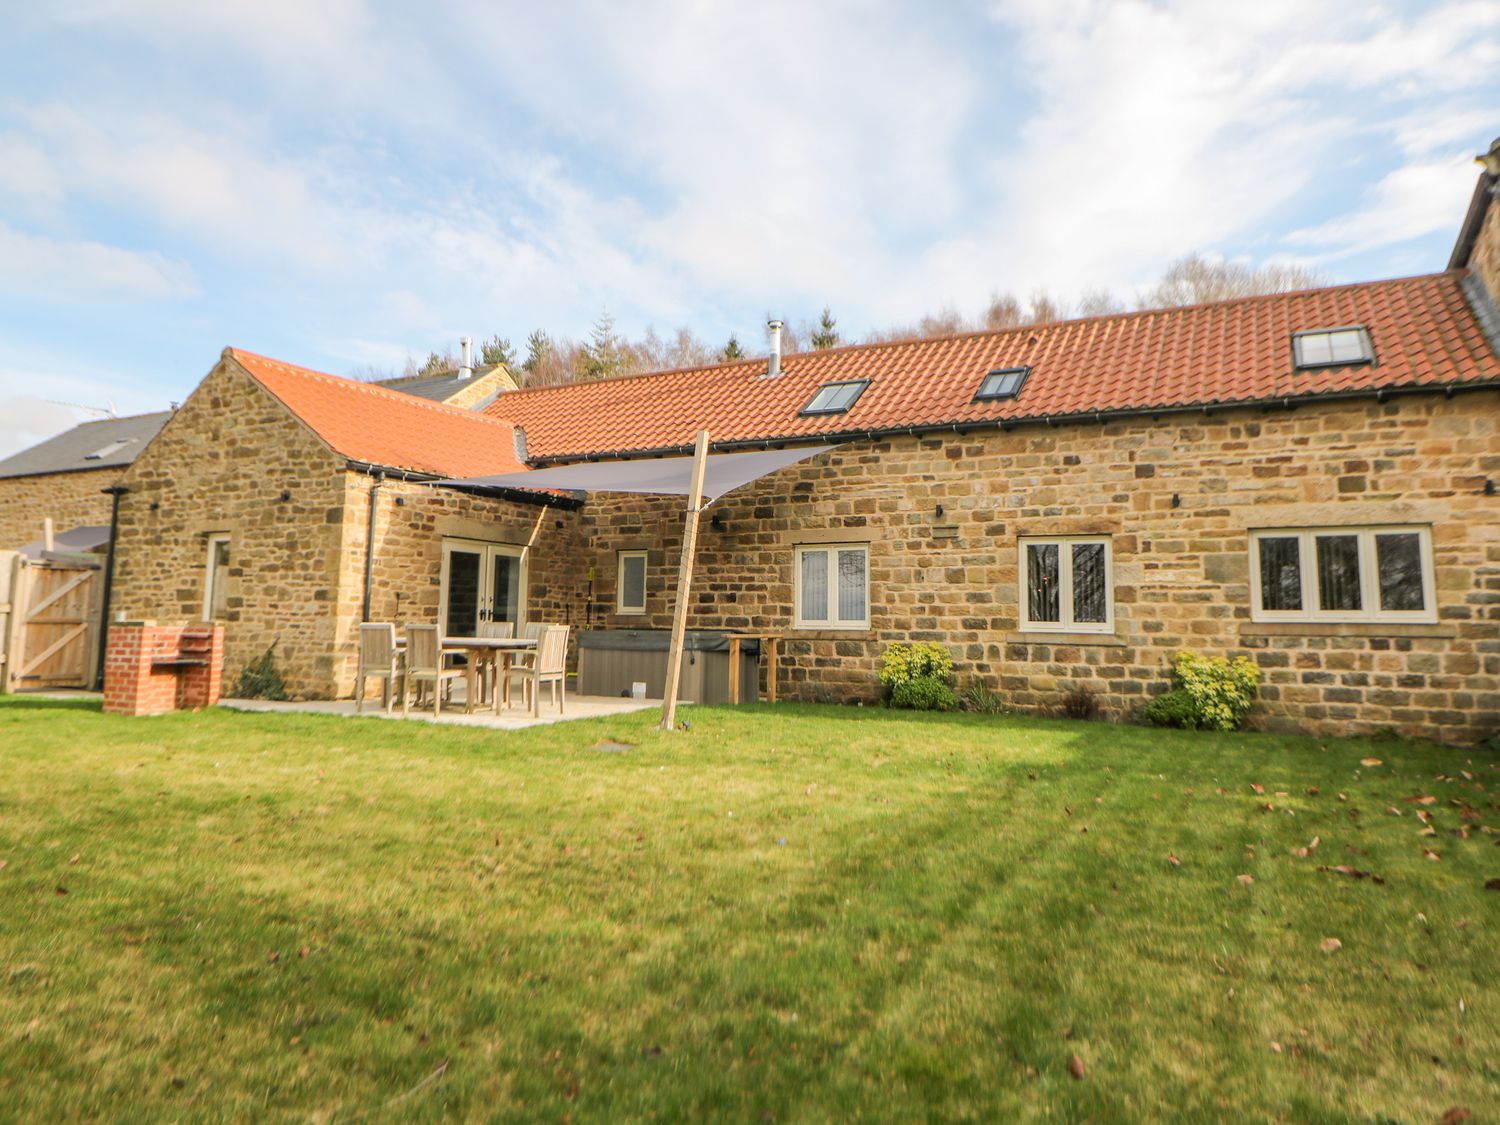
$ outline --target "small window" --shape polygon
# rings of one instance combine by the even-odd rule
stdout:
[[[1257,621],[1388,622],[1430,623],[1436,620],[1430,529],[1424,526],[1257,530],[1251,532],[1252,619]]]
[[[1299,368],[1314,368],[1347,365],[1371,364],[1375,361],[1370,334],[1362,325],[1297,333],[1293,337],[1295,365]]]
[[[1017,397],[1030,372],[1030,367],[1018,367],[992,370],[985,376],[975,397],[975,401],[1010,399]]]
[[[1021,629],[1025,631],[1082,632],[1113,633],[1112,555],[1109,537],[1073,537],[1039,538],[1028,537],[1020,539]]]
[[[228,591],[228,571],[230,560],[230,537],[226,532],[208,535],[203,606],[203,621],[222,621],[226,615]]]
[[[795,559],[795,627],[807,629],[865,629],[869,627],[868,567],[869,548],[862,545],[798,546]]]
[[[647,552],[643,550],[619,551],[617,573],[617,614],[639,615],[646,613],[646,588]]]
[[[844,413],[848,411],[858,399],[869,384],[869,380],[855,380],[822,384],[800,413],[804,415]]]

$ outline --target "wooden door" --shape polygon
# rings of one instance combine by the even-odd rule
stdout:
[[[97,663],[102,578],[97,567],[47,564],[21,566],[15,573],[11,595],[12,613],[11,640],[7,663],[10,689],[93,687]]]

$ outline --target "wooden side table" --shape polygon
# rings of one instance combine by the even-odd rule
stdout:
[[[737,705],[740,701],[740,686],[739,661],[742,640],[751,639],[760,641],[764,647],[768,662],[767,702],[774,704],[777,700],[777,674],[779,646],[782,635],[778,633],[752,633],[729,633],[729,702]]]

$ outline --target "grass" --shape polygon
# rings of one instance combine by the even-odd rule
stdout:
[[[1486,1121],[1500,1114],[1500,894],[1483,888],[1500,870],[1495,761],[1479,754],[1408,743],[1207,735],[1024,718],[936,717],[821,707],[691,709],[692,731],[668,737],[642,714],[510,733],[367,720],[219,712],[136,720],[102,716],[92,705],[0,700],[0,1116],[33,1119],[637,1119],[824,1120],[829,1119],[1434,1121],[1455,1105]],[[1383,883],[1318,870],[1341,863],[1378,874]],[[1419,837],[1418,807],[1431,814],[1438,834]]]

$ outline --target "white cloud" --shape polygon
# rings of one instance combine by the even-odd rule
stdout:
[[[173,299],[191,296],[197,291],[191,268],[155,252],[138,252],[87,240],[63,240],[25,233],[0,223],[0,290],[22,297],[73,298],[122,297],[134,300]]]
[[[1436,232],[1456,230],[1477,175],[1471,156],[1463,156],[1402,166],[1382,177],[1370,192],[1367,203],[1358,210],[1317,225],[1292,231],[1284,237],[1288,245],[1313,248],[1316,261],[1328,261],[1364,250],[1396,244]]]

